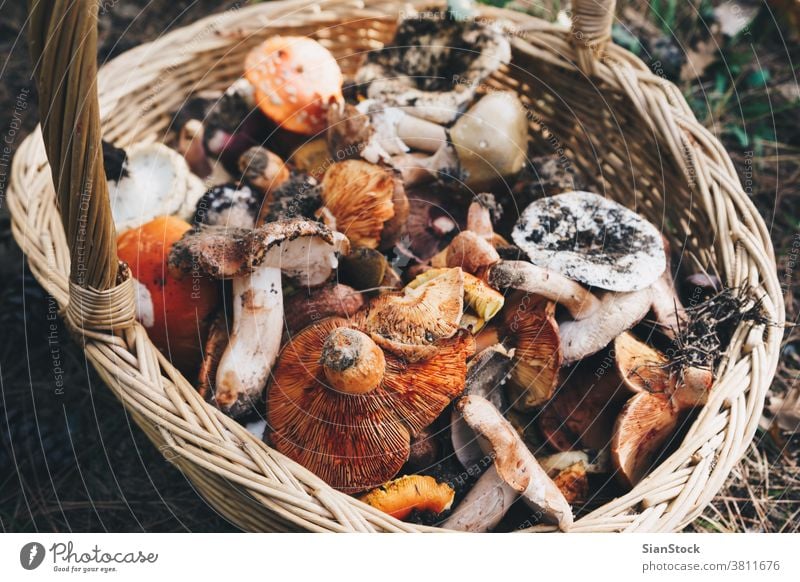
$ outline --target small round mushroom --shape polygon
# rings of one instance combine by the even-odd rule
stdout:
[[[380,50],[368,52],[366,63],[357,72],[355,81],[358,86],[365,87],[368,98],[400,108],[417,117],[439,124],[451,124],[474,98],[478,88],[485,79],[511,58],[510,44],[498,25],[478,19],[459,21],[443,13],[427,17],[411,16],[399,24],[394,41]]]
[[[434,477],[419,475],[406,475],[385,484],[378,488],[371,491],[360,497],[361,501],[386,513],[394,518],[402,520],[408,517],[413,511],[422,512],[428,512],[437,515],[450,509],[454,500],[455,490],[447,484],[437,482]]]
[[[261,110],[281,128],[304,135],[314,135],[325,130],[327,123],[327,110],[330,105],[342,99],[343,76],[335,57],[323,46],[312,38],[291,36],[272,36],[249,52],[245,61],[245,76],[255,89],[255,99]]]
[[[280,157],[263,147],[255,146],[245,151],[239,158],[238,163],[242,178],[249,185],[268,197],[278,188],[289,179],[290,173],[288,168]]]
[[[593,193],[578,191],[543,198],[532,203],[523,212],[512,233],[513,242],[527,254],[533,264],[593,287],[620,292],[638,291],[650,287],[666,269],[666,258],[661,235],[654,225],[624,206]]]
[[[282,274],[298,279],[303,286],[317,286],[327,281],[337,264],[337,253],[347,249],[346,239],[318,223],[299,219],[264,224],[256,229],[240,229],[224,227],[206,227],[187,234],[173,247],[170,256],[170,267],[180,272],[202,271],[215,278],[233,280],[233,325],[228,346],[220,361],[217,372],[214,401],[222,410],[235,417],[246,414],[259,399],[278,353],[283,329],[283,312]]]
[[[411,437],[430,425],[452,399],[463,391],[467,358],[473,354],[472,338],[465,332],[439,342],[433,356],[426,361],[410,362],[377,347],[364,332],[363,322],[356,317],[350,320],[330,318],[315,323],[293,336],[282,349],[267,392],[268,427],[264,438],[283,453],[312,471],[334,488],[351,493],[356,493],[381,485],[395,476],[408,459]],[[383,360],[376,356],[376,350],[382,351]]]
[[[179,153],[160,143],[134,144],[125,150],[126,157],[123,166],[125,172],[116,178],[109,181],[109,196],[114,223],[119,231],[139,226],[160,216],[174,215],[184,220],[189,220],[198,200],[202,196],[204,188],[202,181],[195,175],[190,172],[186,161]]]
[[[467,424],[475,431],[485,454],[493,458],[493,465],[482,474],[478,481],[442,526],[451,529],[474,532],[487,532],[497,525],[514,501],[520,497],[546,521],[557,524],[560,529],[566,531],[572,524],[573,518],[570,506],[556,485],[541,467],[513,427],[489,401],[477,395],[469,395],[461,398],[456,404]]]

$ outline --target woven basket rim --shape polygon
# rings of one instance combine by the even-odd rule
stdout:
[[[712,498],[752,438],[767,389],[777,365],[784,310],[771,242],[762,219],[743,191],[729,157],[717,140],[697,122],[676,87],[650,70],[632,54],[612,44],[591,73],[598,82],[624,87],[626,83],[652,98],[689,143],[690,155],[704,159],[704,171],[716,181],[714,198],[730,232],[719,232],[720,243],[734,248],[731,272],[765,294],[765,308],[777,326],[740,325],[729,349],[740,357],[724,360],[717,371],[719,380],[709,403],[703,409],[679,448],[631,491],[577,520],[571,531],[672,531],[693,520]],[[115,336],[94,332],[85,336],[87,354],[102,377],[157,446],[196,483],[206,499],[245,529],[276,529],[294,527],[322,531],[444,531],[397,521],[350,497],[333,490],[306,469],[273,450],[229,418],[199,399],[192,386],[155,349],[138,323]],[[142,57],[186,42],[210,27],[214,31],[207,43],[224,47],[235,40],[243,21],[256,21],[250,28],[278,21],[288,28],[296,22],[309,25],[355,17],[393,19],[401,9],[442,4],[438,1],[393,2],[336,0],[312,4],[304,0],[282,0],[207,17],[122,54],[99,70],[101,116],[107,125],[118,101],[134,89],[120,90],[113,85],[114,76],[138,64]],[[39,128],[22,143],[13,161],[8,193],[13,234],[29,259],[35,277],[64,309],[70,297],[66,243],[57,212]],[[521,28],[512,40],[514,47],[556,66],[576,70],[568,29],[525,14],[481,5],[482,17],[509,19]],[[245,492],[240,508],[219,494],[234,485]],[[118,373],[122,369],[139,376],[134,381]]]

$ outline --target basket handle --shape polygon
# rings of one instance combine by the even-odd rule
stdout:
[[[104,291],[117,285],[119,267],[116,246],[116,238],[103,162],[97,83],[97,20],[98,2],[94,0],[28,0],[29,24],[29,45],[39,96],[43,140],[57,195],[57,203],[70,252],[70,281],[82,288]]]
[[[586,74],[594,73],[596,63],[603,58],[605,48],[611,37],[611,31],[615,12],[616,0],[572,0],[572,42],[575,47],[578,67]]]

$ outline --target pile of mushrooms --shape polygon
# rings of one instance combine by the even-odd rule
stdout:
[[[501,24],[437,13],[403,20],[392,43],[369,54],[351,78],[343,74],[335,57],[320,43],[308,37],[274,36],[255,46],[242,64],[242,75],[224,92],[198,94],[176,113],[173,147],[135,144],[124,151],[106,146],[114,215],[121,230],[120,251],[138,282],[138,316],[163,354],[195,381],[202,398],[335,488],[394,517],[464,531],[506,531],[542,523],[569,530],[576,516],[641,481],[679,438],[684,421],[707,400],[713,383],[712,362],[675,357],[691,319],[673,279],[669,246],[655,225],[612,199],[584,190],[525,195],[525,208],[516,208],[513,192],[532,192],[530,156],[542,156],[529,141],[530,115],[515,93],[491,90],[488,79],[511,60],[511,47]]]

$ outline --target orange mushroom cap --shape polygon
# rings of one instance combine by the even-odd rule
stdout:
[[[378,344],[387,349],[410,360],[426,359],[437,349],[435,343],[440,339],[452,337],[459,328],[464,306],[464,273],[458,268],[441,270],[439,274],[427,281],[414,287],[407,285],[402,292],[386,293],[375,298],[369,305],[364,315],[364,326]]]
[[[473,353],[474,343],[471,337],[463,332],[438,344],[435,354],[427,361],[409,362],[389,351],[383,352],[384,372],[370,391],[360,384],[352,390],[331,384],[326,368],[329,358],[322,353],[332,333],[341,329],[359,331],[359,318],[350,319],[328,318],[308,327],[290,339],[281,351],[267,395],[269,439],[278,450],[314,472],[334,488],[353,493],[380,485],[395,476],[409,457],[411,437],[429,425],[464,388],[467,358]],[[346,368],[345,358],[340,357],[341,367]],[[372,347],[365,341],[364,346],[372,352]],[[360,334],[358,342],[367,336]]]
[[[360,500],[398,519],[404,519],[410,515],[412,511],[429,512],[439,514],[449,509],[454,501],[455,491],[449,484],[437,482],[432,476],[414,475],[406,475],[385,484],[363,495]]]
[[[245,77],[254,86],[257,104],[265,115],[286,130],[306,135],[318,134],[327,127],[327,112],[329,105],[342,99],[343,76],[338,64],[330,52],[315,40],[305,37],[273,36],[250,51],[245,59]]]
[[[200,363],[204,338],[219,300],[219,291],[217,283],[204,275],[176,277],[168,267],[168,258],[172,247],[192,227],[186,222],[173,216],[162,216],[136,228],[125,231],[117,238],[117,256],[129,265],[132,275],[144,289],[138,289],[139,317],[154,344],[183,372],[192,374]]]
[[[394,173],[386,168],[359,160],[346,160],[328,166],[321,183],[321,198],[324,206],[318,213],[331,228],[345,234],[354,247],[377,248],[380,244],[385,224],[395,216],[395,201],[398,181]]]

